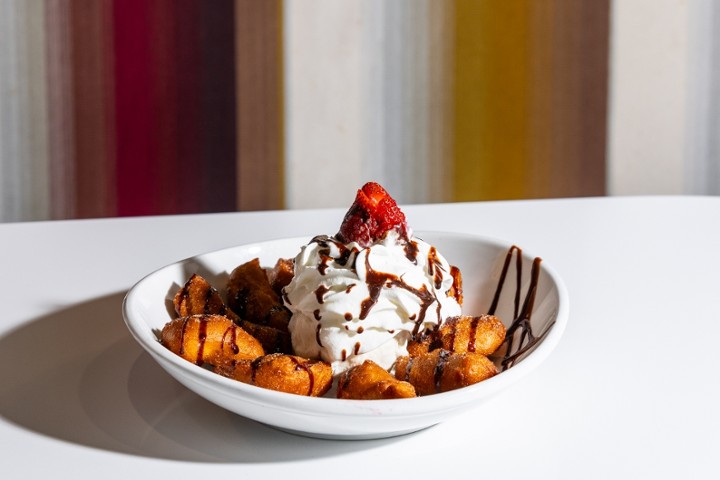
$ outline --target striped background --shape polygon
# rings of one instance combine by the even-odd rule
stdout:
[[[606,143],[608,115],[608,64],[610,37],[610,0],[487,1],[375,0],[0,0],[0,220],[7,221],[289,208],[347,205],[362,181],[380,180],[401,203],[594,195],[606,194]]]

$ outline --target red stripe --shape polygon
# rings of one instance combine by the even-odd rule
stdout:
[[[157,152],[154,128],[157,123],[156,111],[153,107],[152,88],[153,76],[151,32],[148,22],[150,15],[149,1],[144,0],[115,0],[113,7],[115,70],[115,104],[117,183],[118,216],[151,214],[156,212],[156,198],[164,192],[155,192],[154,187],[157,183],[157,165],[155,161]]]
[[[153,62],[156,80],[153,86],[153,93],[160,122],[155,126],[158,145],[158,155],[154,160],[158,167],[157,187],[162,193],[157,200],[158,213],[163,214],[177,213],[182,211],[179,207],[181,197],[186,195],[183,185],[186,185],[176,166],[176,161],[178,154],[178,129],[177,90],[176,60],[177,44],[176,40],[177,28],[174,12],[175,8],[175,0],[157,0],[152,3],[154,7],[152,22],[154,27],[153,44]]]

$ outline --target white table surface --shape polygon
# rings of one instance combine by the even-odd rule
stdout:
[[[539,369],[490,401],[435,427],[402,437],[371,441],[328,441],[293,436],[234,415],[198,397],[175,382],[136,345],[123,324],[120,307],[125,292],[142,276],[164,265],[189,256],[252,241],[336,231],[345,210],[265,212],[0,224],[0,306],[0,478],[295,478],[382,478],[402,472],[404,478],[494,478],[720,478],[720,348],[720,197],[639,197],[472,203],[404,207],[415,230],[449,230],[489,235],[512,241],[550,263],[566,283],[570,296],[570,321],[559,347]]]

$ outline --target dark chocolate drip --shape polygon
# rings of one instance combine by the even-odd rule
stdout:
[[[321,275],[325,275],[328,267],[328,263],[333,259],[330,256],[321,252],[320,255],[320,265],[318,266],[318,270]],[[328,252],[329,254],[329,249]]]
[[[229,345],[232,352],[236,355],[239,353],[239,348],[237,344],[237,329],[234,325],[230,325],[226,330],[223,335],[222,340],[222,345]],[[227,338],[229,334],[229,339]]]
[[[414,241],[410,241],[405,244],[404,249],[406,257],[412,263],[417,265],[417,256],[419,252],[419,248],[417,242]]]
[[[346,294],[348,294],[352,291],[351,290],[357,285],[355,283],[348,285],[348,286],[345,291]]]
[[[204,349],[206,341],[207,335],[207,320],[203,317],[199,319],[198,330],[198,350],[195,364],[201,365],[203,363],[204,353]]]
[[[521,259],[522,250],[518,247],[513,245],[507,253],[494,296],[490,307],[487,313],[490,315],[494,315],[498,305],[500,297],[514,252],[517,252],[516,268],[517,276],[515,298],[515,303],[514,318],[516,318],[518,314],[518,310],[522,272],[522,257]]]
[[[206,292],[205,295],[203,308],[203,312],[204,314],[208,314],[213,313],[211,310],[211,301],[215,292],[213,287],[209,287]]]
[[[450,352],[444,349],[439,351],[437,362],[435,368],[434,374],[435,388],[436,392],[440,392],[440,388],[443,374],[444,370],[450,356]]]
[[[463,297],[462,287],[461,282],[461,274],[460,270],[457,266],[451,265],[450,273],[453,280],[451,290],[455,298],[460,305],[462,305]]]
[[[184,318],[183,323],[181,330],[180,343],[179,355],[184,355],[185,351],[184,347],[185,343],[186,330],[188,325],[188,323],[191,317],[188,316]]]
[[[475,339],[477,332],[477,328],[481,317],[474,317],[470,323],[469,337],[468,340],[467,351],[471,352],[475,352],[476,348],[476,344]]]
[[[353,253],[357,253],[357,249],[353,248],[348,248],[344,243],[326,235],[320,235],[313,238],[310,243],[317,243],[322,247],[318,252],[321,258],[321,264],[319,267],[320,273],[324,275],[329,261],[333,261],[340,265],[345,266]],[[338,249],[339,255],[335,257],[330,256],[332,244]]]
[[[443,277],[443,270],[442,265],[438,257],[438,253],[436,247],[431,247],[428,253],[428,266],[427,271],[429,276],[433,277],[434,281],[435,289],[440,289],[442,285]]]
[[[322,318],[320,314],[320,309],[315,309],[313,313],[314,318],[319,321]]]
[[[353,317],[352,313],[348,312],[347,311],[344,315],[344,319],[347,321],[349,321],[353,319]]]
[[[304,370],[308,375],[308,382],[309,382],[307,395],[311,396],[313,391],[314,385],[314,375],[310,367],[307,362],[300,360],[294,356],[288,356],[295,364],[295,370]]]
[[[319,347],[323,347],[322,343],[320,339],[321,324],[318,323],[316,329],[316,341]]]
[[[189,285],[192,278],[185,285],[182,289],[181,292],[181,299],[178,305],[177,313],[180,314],[180,309],[181,309],[183,305],[187,307],[187,303],[189,299]]]
[[[443,321],[441,314],[441,309],[442,305],[438,302],[437,304],[436,311],[436,315],[438,319],[438,321],[436,327],[436,328],[440,329],[438,328],[442,325]]]
[[[419,314],[415,320],[415,326],[413,332],[413,336],[417,334],[425,318],[427,310],[436,300],[434,294],[428,290],[426,286],[422,285],[419,289],[406,284],[400,277],[388,273],[375,271],[371,266],[369,262],[369,256],[365,256],[365,262],[367,279],[366,280],[370,296],[361,303],[360,320],[366,319],[371,310],[377,302],[383,287],[398,287],[406,290],[417,296],[421,303]]]
[[[514,320],[507,329],[505,341],[506,347],[501,363],[503,371],[513,366],[517,359],[530,350],[544,338],[554,323],[553,320],[539,336],[535,336],[532,330],[531,318],[539,282],[541,258],[537,257],[533,261],[530,276],[530,283],[521,308],[518,313],[519,300],[516,301]],[[518,282],[516,289],[516,299],[520,297],[520,283]],[[499,297],[499,293],[503,284],[499,284],[495,297]],[[522,265],[521,260],[519,264],[518,278],[520,278]],[[506,268],[504,269],[501,279],[504,283]],[[513,248],[518,249],[514,246],[508,253],[508,257],[512,254]],[[505,267],[509,265],[509,261],[506,259]],[[520,252],[517,257],[520,258]],[[515,342],[517,336],[517,344]]]
[[[356,342],[354,346],[354,350],[353,351],[354,355],[358,355],[361,347],[361,343],[360,342]]]
[[[450,331],[449,335],[449,340],[447,343],[448,348],[454,351],[454,346],[458,323],[460,317],[453,317],[444,324],[449,325]],[[434,343],[435,348],[443,346],[439,342],[439,337]],[[435,331],[439,333],[439,328]]]
[[[323,285],[321,285],[316,289],[315,294],[318,303],[320,304],[324,303],[324,294],[328,292],[329,290],[328,288]]]

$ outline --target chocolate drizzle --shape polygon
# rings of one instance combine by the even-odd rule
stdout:
[[[429,276],[433,277],[434,281],[435,289],[440,289],[442,285],[443,277],[443,272],[442,265],[438,257],[437,249],[434,246],[429,249],[428,256],[428,263],[427,272]]]
[[[200,365],[205,364],[205,348],[207,340],[207,336],[208,325],[210,321],[208,317],[212,317],[212,314],[198,314],[184,317],[180,333],[180,347],[178,353],[182,357],[185,353],[185,338],[191,323],[197,324],[197,351],[194,363]],[[237,335],[238,329],[235,324],[231,324],[223,333],[221,340],[222,349],[229,348],[234,355],[238,354],[240,350],[237,341]]]
[[[523,265],[522,260],[522,250],[516,246],[512,246],[507,253],[498,283],[488,314],[493,315],[498,307],[499,299],[514,255],[515,255],[516,283],[514,302],[513,321],[507,329],[505,341],[505,352],[501,361],[502,371],[510,369],[521,356],[536,346],[546,335],[555,322],[551,322],[542,333],[536,336],[532,331],[531,318],[539,282],[541,258],[537,257],[533,259],[530,275],[530,283],[521,307],[520,303]]]
[[[475,352],[476,348],[475,347],[475,338],[477,330],[478,325],[481,318],[476,316],[472,320],[470,324],[470,328],[468,337],[468,341],[467,350],[470,352]],[[453,342],[449,345],[454,345],[454,339],[455,333],[457,329],[457,326],[454,326],[453,331]]]
[[[308,391],[307,395],[311,396],[313,391],[314,385],[314,375],[307,361],[302,361],[294,356],[288,356],[295,364],[295,370],[303,370],[307,373],[308,377]]]
[[[316,327],[316,341],[319,347],[323,347],[322,343],[320,339],[321,325],[319,322]]]
[[[345,244],[326,235],[320,235],[313,238],[310,243],[316,243],[322,247],[318,252],[321,259],[321,264],[318,269],[322,275],[324,275],[330,261],[333,261],[339,265],[346,266],[350,257],[357,253],[359,251],[354,248],[348,248]],[[334,258],[331,254],[331,246],[335,246],[339,250],[339,255]]]
[[[366,280],[370,296],[366,299],[362,301],[359,319],[362,320],[366,318],[378,300],[383,287],[398,287],[406,290],[417,296],[421,303],[419,314],[415,320],[415,325],[412,335],[416,335],[425,318],[427,310],[436,300],[434,294],[428,290],[426,286],[422,285],[419,289],[406,284],[401,278],[393,274],[377,271],[372,268],[369,262],[369,257],[367,254],[365,258],[366,276]]]
[[[320,285],[315,291],[315,295],[318,303],[320,304],[324,303],[324,294],[328,292],[329,290],[326,286],[322,285]]]
[[[239,353],[239,347],[237,344],[237,329],[234,324],[228,327],[224,333],[222,339],[222,345],[229,345],[232,352],[236,355]]]
[[[404,245],[404,250],[406,258],[413,264],[417,265],[417,256],[419,252],[419,248],[417,242],[413,241],[409,241]]]
[[[449,358],[452,353],[448,351],[443,349],[439,351],[437,362],[436,362],[434,373],[434,379],[436,393],[441,391],[441,383],[444,370]]]

